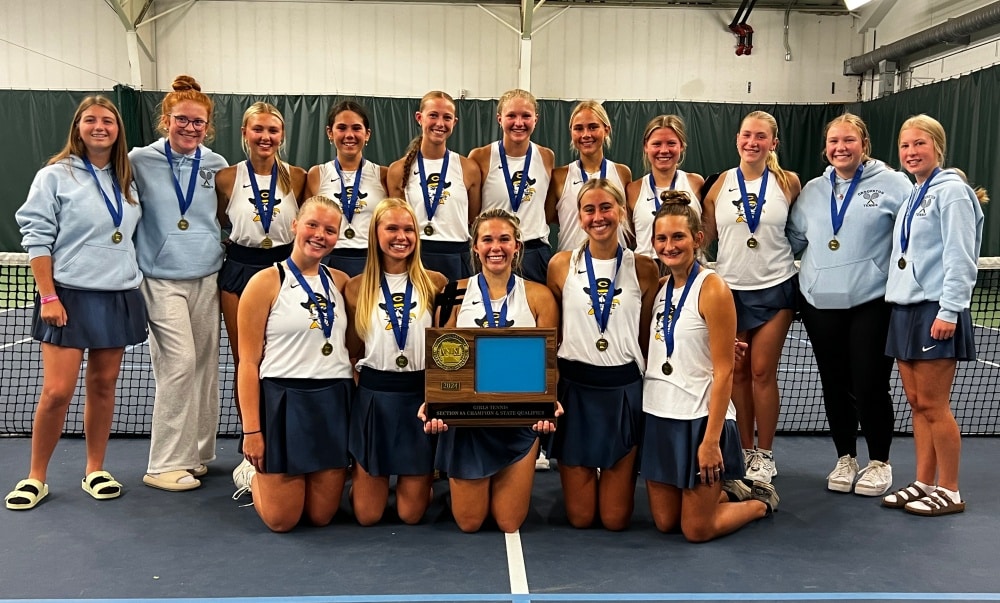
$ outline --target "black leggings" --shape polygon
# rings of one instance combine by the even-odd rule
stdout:
[[[800,297],[801,317],[810,339],[821,378],[827,417],[838,456],[846,455],[857,456],[857,433],[859,422],[867,443],[870,460],[888,461],[894,425],[894,412],[889,384],[893,360],[884,354],[891,307],[880,298],[849,309],[817,309]]]

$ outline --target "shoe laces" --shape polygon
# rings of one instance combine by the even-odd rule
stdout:
[[[240,499],[244,494],[251,493],[251,489],[250,486],[244,486],[237,489],[235,493],[232,496],[232,500],[236,501]],[[241,505],[242,506],[252,506],[253,504],[252,499],[249,504]]]
[[[829,479],[837,479],[842,478],[846,480],[851,477],[851,474],[856,472],[852,466],[851,462],[852,458],[846,455],[843,457],[839,458],[834,470],[830,474]]]
[[[872,461],[864,470],[863,478],[867,478],[867,481],[877,482],[880,483],[888,480],[889,466],[888,464],[876,461]]]

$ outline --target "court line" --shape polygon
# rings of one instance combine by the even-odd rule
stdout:
[[[6,344],[0,345],[0,349],[5,349],[31,341],[32,341],[32,337],[22,339]]]
[[[518,530],[513,533],[506,533],[505,537],[508,567],[511,593],[515,595],[520,594],[525,594],[529,593],[522,547]]]
[[[988,601],[1000,601],[1000,593],[908,593],[904,592],[754,593],[590,593],[505,594],[424,594],[308,596],[276,597],[175,598],[131,598],[134,603],[239,603],[397,603],[499,601],[518,603],[526,603],[530,601],[584,601],[607,602],[634,601],[838,601],[865,600],[904,601],[909,600]],[[123,599],[0,599],[0,603],[120,603]]]

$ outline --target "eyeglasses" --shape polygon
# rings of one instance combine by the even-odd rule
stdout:
[[[184,128],[190,125],[196,130],[200,131],[205,129],[208,123],[206,120],[200,119],[191,119],[182,115],[171,115],[180,127]]]

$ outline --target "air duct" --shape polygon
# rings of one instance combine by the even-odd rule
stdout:
[[[918,52],[942,43],[951,43],[962,42],[970,35],[996,25],[1000,24],[1000,0],[980,9],[971,12],[931,28],[904,38],[870,52],[844,60],[844,75],[859,75],[878,68],[879,63],[883,61],[900,61]]]

